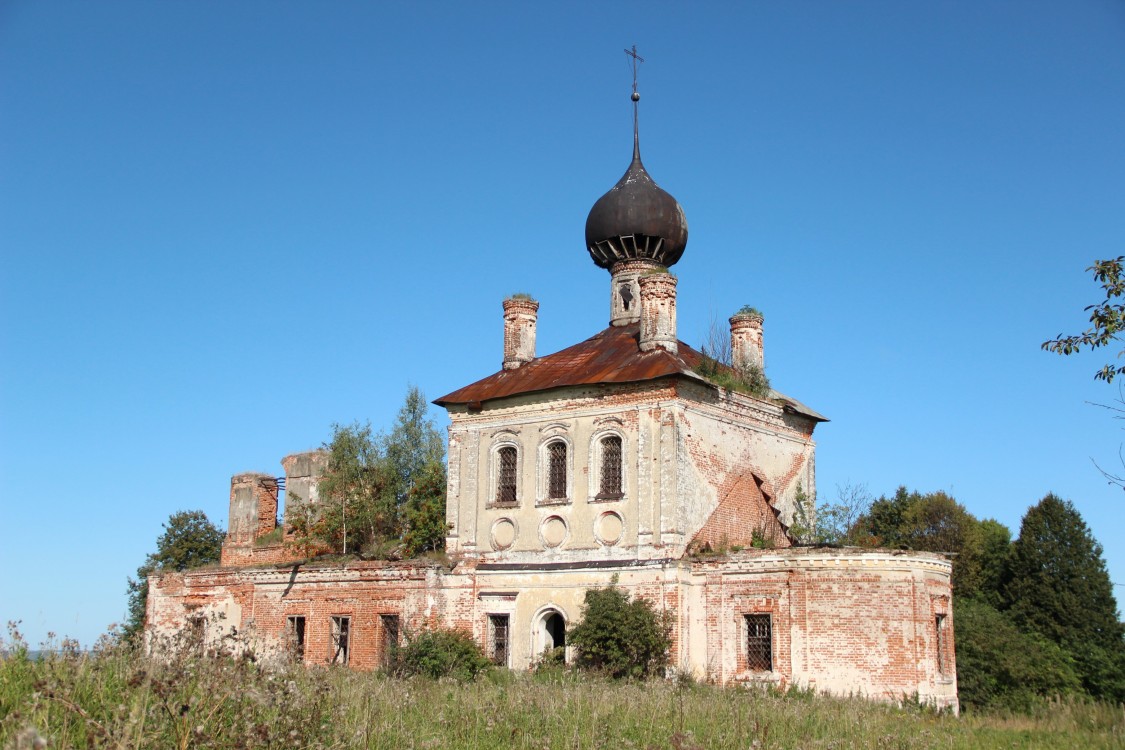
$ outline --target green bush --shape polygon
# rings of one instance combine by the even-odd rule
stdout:
[[[659,674],[667,664],[671,645],[669,618],[657,613],[650,602],[642,598],[631,599],[627,593],[611,585],[606,588],[587,590],[583,618],[569,633],[569,642],[577,648],[577,665],[581,668],[605,673],[615,678],[642,678]]]
[[[410,639],[407,645],[397,649],[391,656],[390,671],[396,676],[423,676],[435,679],[449,677],[465,681],[473,680],[477,675],[491,667],[491,663],[469,633],[455,629],[435,628],[425,630]]]

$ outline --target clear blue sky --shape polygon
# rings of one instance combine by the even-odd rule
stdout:
[[[1108,354],[1064,358],[1039,351],[1043,339],[1082,329],[1098,290],[1084,269],[1095,259],[1125,254],[1125,4],[1112,0],[1071,2],[527,3],[67,2],[2,0],[0,18],[0,620],[20,619],[33,642],[52,630],[89,642],[125,612],[125,578],[144,560],[170,512],[199,508],[225,527],[231,474],[253,470],[281,474],[281,456],[320,445],[337,421],[389,425],[411,382],[432,399],[495,371],[501,363],[501,298],[521,290],[540,299],[539,353],[553,352],[598,332],[608,321],[608,275],[590,262],[582,240],[586,213],[627,167],[631,142],[630,75],[623,47],[639,45],[642,149],[650,172],[685,208],[692,232],[679,274],[679,337],[698,345],[711,321],[750,303],[766,314],[766,357],[773,385],[833,419],[817,430],[820,496],[832,498],[837,484],[864,483],[875,496],[897,488],[949,491],[979,517],[994,517],[1016,531],[1025,509],[1050,491],[1072,500],[1105,546],[1112,578],[1125,584],[1125,494],[1106,483],[1090,460],[1120,469],[1121,423],[1087,401],[1111,402],[1119,391],[1091,379]]]

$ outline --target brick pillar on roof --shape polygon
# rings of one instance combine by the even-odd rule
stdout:
[[[676,330],[676,294],[677,278],[664,271],[642,275],[639,279],[640,301],[640,327],[639,346],[642,351],[650,351],[659,348],[674,354],[678,349]]]
[[[729,319],[732,361],[732,365],[739,374],[745,375],[753,369],[764,370],[763,316],[756,311],[738,312]]]
[[[514,297],[503,301],[504,317],[504,347],[503,370],[513,370],[525,363],[535,359],[535,348],[538,302],[530,298]]]

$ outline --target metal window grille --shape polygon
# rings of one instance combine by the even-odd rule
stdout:
[[[553,499],[563,499],[567,497],[567,445],[561,441],[556,441],[548,444],[548,498]]]
[[[496,502],[511,503],[516,501],[516,476],[517,452],[514,447],[507,446],[499,449],[498,454],[499,465],[498,469]]]
[[[935,619],[937,662],[939,673],[943,675],[947,674],[948,665],[947,663],[945,637],[945,614],[936,614]]]
[[[509,642],[509,615],[489,615],[491,635],[491,656],[494,663],[500,666],[508,666]]]
[[[756,671],[772,671],[772,629],[771,616],[767,614],[751,614],[745,616],[746,628],[747,662],[749,670]]]
[[[621,438],[617,436],[609,436],[601,439],[601,479],[600,496],[622,496],[622,445]]]
[[[349,651],[350,617],[333,616],[331,619],[332,623],[331,632],[331,663],[344,665],[348,664]]]
[[[289,616],[286,621],[288,642],[292,654],[297,660],[302,661],[304,657],[305,643],[305,634],[306,618],[303,616]]]
[[[381,658],[384,665],[389,664],[392,655],[400,640],[400,619],[398,615],[390,614],[380,616],[383,637]]]

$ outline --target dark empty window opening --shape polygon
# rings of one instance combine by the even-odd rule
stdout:
[[[505,614],[501,615],[489,615],[490,643],[490,653],[492,662],[503,667],[508,666],[509,650],[509,631],[510,615]]]
[[[948,674],[948,666],[946,654],[945,614],[935,614],[936,646],[937,665],[939,674],[944,675]]]
[[[565,499],[567,495],[567,445],[561,441],[556,441],[548,444],[548,499]]]
[[[622,442],[619,436],[606,436],[601,441],[601,472],[599,497],[608,498],[622,497],[623,493],[622,488]]]
[[[304,616],[288,616],[286,622],[286,630],[288,647],[293,657],[299,661],[303,661],[305,650],[305,641],[306,619]]]
[[[516,492],[516,482],[517,452],[515,447],[506,446],[499,449],[497,453],[498,463],[496,503],[515,503],[517,499]]]
[[[619,292],[623,311],[629,311],[633,300],[633,296],[629,285],[628,283],[619,285]]]
[[[750,671],[772,671],[772,629],[771,616],[767,614],[750,614],[745,616],[747,653],[747,666]]]
[[[344,665],[348,664],[349,658],[350,617],[342,616],[332,616],[331,621],[331,650],[330,663]]]
[[[400,642],[400,619],[398,615],[394,614],[385,614],[380,616],[380,622],[382,629],[382,643],[381,660],[383,665],[388,665]]]
[[[188,616],[188,637],[191,646],[197,648],[202,646],[205,638],[206,622],[204,616],[198,613],[195,613]]]

